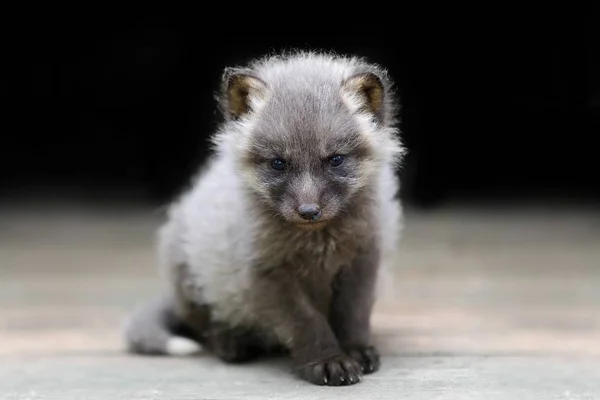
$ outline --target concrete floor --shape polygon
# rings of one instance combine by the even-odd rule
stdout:
[[[160,288],[154,265],[152,239],[160,215],[143,207],[103,209],[71,206],[50,209],[3,206],[0,210],[0,399],[306,399],[310,398],[377,399],[600,399],[600,211],[581,206],[468,209],[465,205],[427,213],[408,212],[401,251],[390,282],[393,289],[378,303],[373,320],[377,341],[384,356],[381,372],[366,377],[361,384],[342,388],[314,387],[291,376],[287,360],[269,360],[243,366],[228,366],[208,357],[180,359],[137,357],[123,353],[118,329],[126,313]]]

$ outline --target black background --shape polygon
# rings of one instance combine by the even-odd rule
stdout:
[[[163,202],[178,192],[207,154],[206,141],[218,120],[213,95],[223,68],[272,51],[296,48],[317,48],[361,55],[386,66],[396,82],[402,106],[402,132],[409,154],[402,171],[404,199],[420,206],[435,206],[454,198],[598,197],[600,189],[595,141],[600,123],[600,71],[595,9],[560,6],[488,8],[397,5],[392,9],[379,4],[346,5],[333,14],[298,3],[277,3],[255,16],[237,6],[225,5],[228,10],[208,9],[208,3],[192,9],[93,10],[55,9],[6,17],[11,23],[4,37],[4,76],[1,89],[5,97],[0,150],[0,174],[3,194],[26,193],[40,187],[55,192],[81,192],[104,198],[136,190],[153,201]]]

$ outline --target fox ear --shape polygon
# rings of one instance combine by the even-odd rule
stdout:
[[[255,110],[256,106],[265,98],[267,87],[262,80],[247,73],[229,69],[223,74],[223,89],[224,111],[229,118],[236,119],[241,117]]]
[[[356,74],[346,79],[343,83],[343,87],[346,92],[351,95],[357,104],[356,105],[359,109],[371,113],[379,121],[383,120],[385,94],[385,90],[382,81],[376,74],[369,72]]]

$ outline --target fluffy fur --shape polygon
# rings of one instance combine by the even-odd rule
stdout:
[[[394,171],[404,154],[396,126],[397,107],[390,80],[385,70],[360,58],[313,52],[298,52],[258,59],[245,67],[226,69],[217,101],[225,119],[213,138],[215,153],[187,191],[171,204],[166,222],[158,234],[159,262],[168,279],[170,293],[134,314],[125,333],[130,350],[141,353],[176,353],[172,346],[174,336],[194,339],[226,361],[241,361],[274,349],[289,353],[301,377],[315,384],[341,385],[358,382],[363,373],[375,372],[380,360],[370,340],[369,320],[381,266],[388,262],[398,241],[401,223],[401,207],[397,199],[398,183]],[[320,211],[311,218],[304,218],[298,210],[307,205]],[[199,349],[186,342],[176,349],[186,354]]]

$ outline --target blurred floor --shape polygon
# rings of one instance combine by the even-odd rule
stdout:
[[[71,205],[48,208],[4,205],[0,210],[0,399],[285,399],[322,398],[368,399],[428,398],[461,399],[600,399],[600,210],[582,205],[469,208],[465,205],[426,212],[407,212],[405,233],[393,275],[394,291],[386,294],[377,307],[373,320],[375,333],[384,358],[381,371],[365,378],[361,384],[344,388],[322,388],[310,386],[290,375],[286,360],[271,360],[243,366],[226,366],[211,358],[176,359],[136,357],[122,353],[119,328],[123,318],[134,306],[160,289],[152,249],[153,234],[162,217],[158,211],[142,207],[114,206],[110,208]]]

